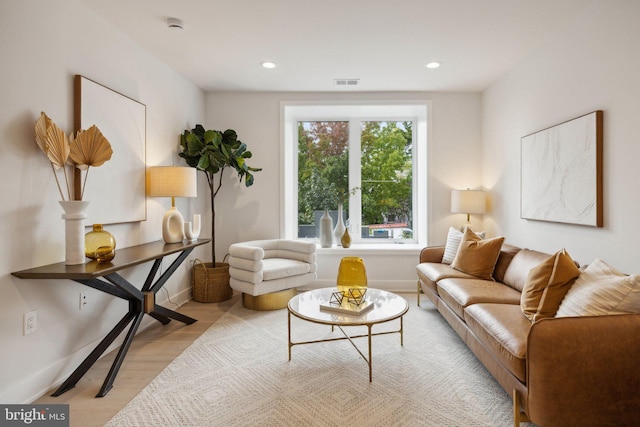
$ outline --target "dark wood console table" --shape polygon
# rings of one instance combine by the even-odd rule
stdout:
[[[211,239],[200,239],[195,241],[167,244],[159,241],[117,250],[115,258],[111,263],[99,264],[95,261],[79,265],[67,265],[63,262],[11,273],[15,276],[24,279],[69,279],[117,297],[129,301],[129,310],[124,316],[57,390],[51,395],[58,396],[73,388],[80,379],[127,326],[131,322],[130,328],[97,397],[104,397],[112,387],[114,381],[144,316],[148,314],[165,325],[173,319],[190,325],[197,320],[156,304],[156,295],[179,266],[197,246],[208,243]],[[154,261],[143,285],[140,290],[121,276],[118,271],[150,261]],[[164,257],[176,253],[180,253],[165,272],[158,278],[154,280]]]

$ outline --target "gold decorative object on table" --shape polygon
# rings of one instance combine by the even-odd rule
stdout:
[[[93,229],[85,235],[85,253],[86,257],[95,260],[99,263],[109,263],[115,256],[116,242],[113,235],[104,229],[102,224],[93,224]]]
[[[342,304],[342,301],[344,297],[344,293],[342,291],[332,292],[330,299],[329,304],[334,305],[338,305]]]
[[[366,288],[351,288],[346,291],[340,291],[332,292],[328,303],[320,303],[320,309],[326,310],[349,315],[361,315],[373,309],[374,305],[372,302],[366,301],[365,297],[367,290]]]
[[[365,302],[365,296],[367,292],[367,288],[349,288],[347,296],[347,301],[352,304],[358,305],[359,306]]]

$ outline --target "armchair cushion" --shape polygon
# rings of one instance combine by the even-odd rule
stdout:
[[[255,261],[251,269],[237,268],[237,259],[230,258],[230,275],[240,280],[247,282],[256,284],[265,281],[278,279],[312,272],[310,264],[305,262],[283,258],[272,258],[261,261]],[[258,265],[263,267],[258,270],[253,269]]]

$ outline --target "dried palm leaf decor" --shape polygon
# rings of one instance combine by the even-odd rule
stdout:
[[[82,200],[90,167],[99,167],[112,158],[113,151],[108,140],[95,125],[86,130],[79,130],[74,138],[73,133],[68,136],[43,112],[35,125],[35,135],[36,143],[49,159],[60,195],[62,200],[73,200],[71,180],[67,165],[84,172],[84,178],[80,184],[80,196],[78,200]],[[62,170],[67,198],[60,184],[59,175]]]

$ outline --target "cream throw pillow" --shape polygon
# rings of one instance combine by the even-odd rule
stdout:
[[[601,315],[635,313],[640,313],[640,275],[625,275],[601,260],[597,259],[585,269],[566,295],[559,308],[556,317]]]
[[[447,240],[445,245],[445,249],[441,263],[445,264],[451,264],[454,260],[461,242],[464,233],[452,227],[450,227],[448,231]],[[475,232],[483,240],[485,236],[485,232]]]
[[[493,280],[492,274],[505,237],[499,237],[483,240],[475,233],[467,228],[464,233],[454,260],[451,265],[452,268],[477,277],[487,280]]]
[[[563,299],[581,272],[566,251],[562,249],[529,271],[521,296],[521,308],[523,313],[529,320],[534,321],[555,316]]]

